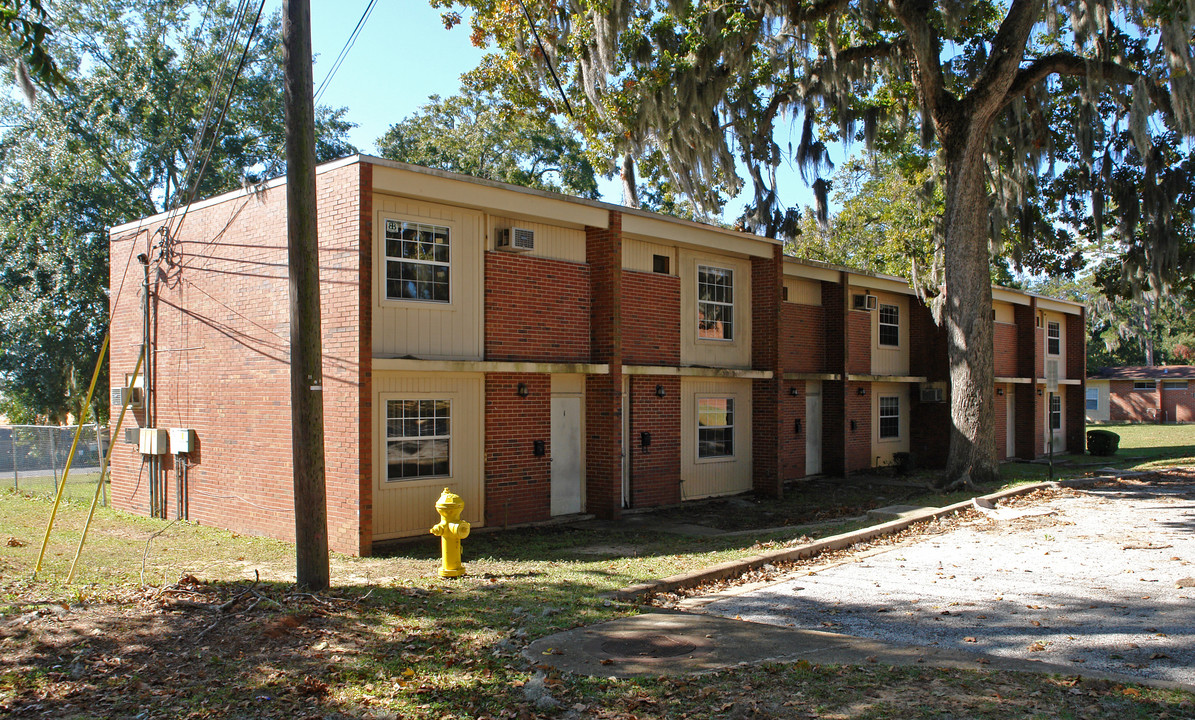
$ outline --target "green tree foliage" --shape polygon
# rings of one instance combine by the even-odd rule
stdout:
[[[77,416],[106,330],[109,302],[137,303],[139,287],[124,287],[119,298],[109,298],[107,228],[283,172],[283,84],[277,19],[263,20],[249,41],[254,19],[224,0],[208,3],[179,0],[90,0],[59,6],[49,48],[68,82],[55,97],[44,93],[30,106],[10,100],[0,104],[0,329],[0,391],[9,403],[45,420],[59,421],[69,412]],[[324,160],[356,151],[344,140],[349,126],[340,110],[319,112],[319,150]],[[244,68],[221,123],[219,114],[247,40]],[[98,393],[100,415],[106,415],[106,376]],[[207,168],[197,183],[199,166]]]
[[[944,284],[949,293],[936,299],[949,341],[953,424],[946,480],[962,482],[993,479],[998,473],[994,427],[994,376],[989,259],[1014,227],[1047,228],[1032,211],[1044,177],[1049,175],[1053,134],[1075,134],[1082,167],[1095,169],[1096,147],[1081,124],[1055,125],[1057,103],[1067,103],[1094,123],[1127,131],[1149,177],[1161,171],[1147,147],[1151,124],[1188,136],[1195,133],[1195,64],[1190,31],[1195,14],[1193,0],[944,1],[904,0],[833,0],[739,3],[709,1],[593,3],[581,0],[547,4],[457,0],[474,9],[474,41],[493,42],[500,52],[484,64],[487,71],[521,78],[531,94],[546,86],[549,66],[564,78],[574,95],[586,97],[585,124],[614,147],[642,155],[660,151],[678,188],[705,209],[718,209],[723,196],[740,190],[742,171],[751,179],[755,198],[743,221],[761,233],[782,237],[793,223],[780,200],[776,171],[783,161],[795,162],[817,194],[823,219],[830,166],[826,140],[878,142],[914,130],[934,153],[935,180],[943,187],[939,276],[924,283],[927,293]],[[1148,221],[1164,216],[1166,185],[1142,194],[1138,218]],[[783,148],[774,140],[777,122],[802,117],[797,146]],[[1104,189],[1089,172],[1089,183],[1075,185],[1075,195],[1103,194]]]
[[[418,112],[391,127],[376,143],[382,157],[487,179],[592,198],[599,197],[595,172],[578,138],[546,114],[525,112],[512,106],[493,93],[465,93],[444,99],[434,94]]]
[[[31,98],[35,95],[34,82],[45,88],[52,88],[61,84],[65,81],[53,59],[47,46],[52,30],[46,23],[47,15],[41,0],[0,0],[0,34],[6,41],[0,51],[0,62],[14,65],[15,75],[23,93]]]

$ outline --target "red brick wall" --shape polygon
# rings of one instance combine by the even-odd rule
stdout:
[[[1163,419],[1166,422],[1190,422],[1195,421],[1195,390],[1192,390],[1191,383],[1187,382],[1186,387],[1182,389],[1162,388]]]
[[[158,427],[187,427],[196,430],[198,449],[191,456],[188,501],[190,519],[239,532],[293,540],[294,532],[290,418],[289,321],[285,207],[286,188],[280,184],[259,198],[238,196],[190,212],[176,238],[174,264],[152,262],[155,297],[154,347],[157,359],[155,405]],[[369,218],[368,166],[353,164],[317,176],[319,220],[327,497],[329,545],[345,553],[368,552],[371,535],[369,363],[369,279],[370,228],[361,224]],[[135,365],[141,336],[141,267],[129,256],[146,251],[146,237],[161,224],[149,223],[135,241],[117,239],[111,246],[112,288],[125,287],[111,307],[113,383],[120,383]],[[113,505],[132,512],[148,515],[148,493],[137,448],[123,442],[123,432],[117,435],[112,464]],[[168,515],[176,514],[176,470],[169,460],[165,464]],[[125,427],[144,422],[144,412],[127,419]]]
[[[752,459],[753,489],[759,496],[780,498],[783,493],[780,471],[779,425],[780,413],[779,395],[783,370],[779,353],[782,315],[782,286],[783,264],[782,246],[776,244],[771,258],[752,257],[752,365],[755,369],[771,371],[774,377],[752,380],[752,408],[753,418]]]
[[[487,360],[524,360],[554,362],[587,362],[590,357],[590,286],[589,269],[585,265],[557,260],[495,251],[485,253],[485,352]]]
[[[826,372],[826,313],[822,307],[802,304],[784,303],[781,309],[780,346],[780,361],[785,371],[809,373]]]
[[[623,295],[621,284],[624,276],[621,267],[622,256],[621,235],[621,213],[610,210],[608,228],[586,227],[586,261],[589,267],[591,288],[590,321],[592,356],[591,362],[600,363],[616,361],[621,365],[623,316],[621,304]]]
[[[948,457],[951,427],[950,404],[949,400],[938,403],[921,403],[919,393],[912,397],[910,414],[911,422],[910,447],[916,466],[922,468],[937,468],[944,467]]]
[[[1110,422],[1156,422],[1159,405],[1159,395],[1155,385],[1155,389],[1147,390],[1135,390],[1133,381],[1112,380],[1109,384],[1109,402]]]
[[[651,365],[678,366],[680,362],[680,281],[678,277],[652,273],[622,271],[623,296],[622,301],[624,325],[622,329],[623,363],[633,365]]]
[[[631,440],[630,444],[632,507],[639,508],[680,503],[680,378],[675,376],[633,376],[630,380],[631,407],[627,411],[631,416]],[[641,433],[651,433],[651,444],[643,448]],[[657,384],[664,390],[665,396],[661,399],[656,393]]]
[[[909,358],[911,375],[927,377],[932,381],[940,381],[949,379],[947,336],[946,330],[936,324],[928,307],[916,300],[910,300],[910,349]]]
[[[1018,331],[1016,325],[1004,323],[994,323],[994,368],[996,377],[1018,377]]]
[[[853,311],[846,312],[848,327],[847,337],[849,344],[847,366],[847,372],[851,374],[871,374],[871,313],[863,311]]]
[[[502,526],[548,519],[550,515],[551,399],[551,376],[547,374],[521,373],[487,373],[485,381],[485,466],[486,524],[492,526]],[[537,457],[533,452],[533,444],[537,439],[544,441],[545,455]],[[528,397],[519,397],[517,389],[519,383],[526,383]]]
[[[845,400],[845,438],[845,464],[847,472],[871,468],[873,462],[871,436],[871,383],[847,382]],[[861,387],[866,393],[862,396],[857,393]],[[852,420],[855,424],[855,429],[851,428]]]
[[[806,417],[806,383],[801,381],[782,382],[779,409],[780,415],[778,437],[780,460],[779,472],[781,480],[787,480],[804,477],[806,468],[806,440],[808,431]],[[795,388],[798,393],[797,397],[791,397],[790,388]],[[797,433],[795,424],[798,419],[801,423],[801,431]]]
[[[845,289],[839,284],[822,281],[822,307],[824,319],[825,360],[827,373],[845,373],[846,326]]]

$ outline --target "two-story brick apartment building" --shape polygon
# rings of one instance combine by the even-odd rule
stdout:
[[[786,481],[814,474],[838,475],[892,462],[895,452],[911,452],[922,465],[943,462],[950,421],[945,337],[905,281],[785,257],[775,241],[645,212],[360,156],[320,166],[318,183],[329,536],[334,550],[367,554],[374,542],[423,533],[437,519],[432,504],[445,486],[464,497],[469,522],[499,527],[583,512],[611,518],[623,511],[751,490],[775,495]],[[158,216],[112,229],[112,383],[118,387],[134,370],[145,329],[142,253],[149,271],[150,408],[155,428],[188,428],[190,445],[139,431],[118,447],[113,460],[113,498],[119,508],[176,516],[248,533],[293,538],[289,392],[285,190],[280,180],[259,194],[234,192],[194,205],[184,217]],[[1083,449],[1083,309],[1075,304],[997,288],[995,298],[998,439],[1001,456],[1040,456],[1051,424],[1060,448]],[[1044,392],[1047,363],[1059,367],[1060,392],[1051,403]],[[136,408],[136,424],[145,425],[146,409]]]

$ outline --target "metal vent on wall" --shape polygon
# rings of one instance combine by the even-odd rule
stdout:
[[[511,227],[498,229],[496,249],[511,252],[526,252],[534,250],[535,244],[534,231],[526,228]]]
[[[944,401],[943,396],[943,387],[927,386],[920,389],[920,401],[923,403],[940,403]]]

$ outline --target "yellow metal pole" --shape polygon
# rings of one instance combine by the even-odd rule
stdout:
[[[111,441],[101,463],[101,472],[86,521],[71,567],[67,580],[67,584],[72,584],[75,574],[77,563],[86,540],[88,533],[100,495],[108,468],[111,454],[116,443]],[[120,412],[111,437],[117,438],[132,396],[132,389],[135,385],[140,372],[145,353],[141,353],[124,396],[125,400]]]
[[[70,469],[84,422],[90,408],[95,387],[109,347],[110,335],[106,333],[89,388],[85,404],[78,419],[78,425],[62,477],[62,481],[59,485],[52,511],[47,527],[33,576],[34,580],[40,571],[44,559],[44,555],[60,502],[65,489]]]

